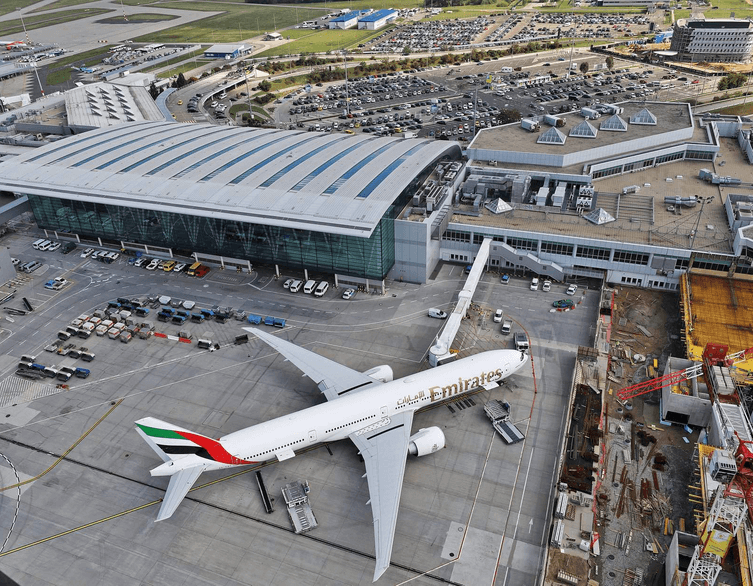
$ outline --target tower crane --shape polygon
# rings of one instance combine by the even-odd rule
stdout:
[[[722,562],[726,556],[747,512],[749,518],[753,523],[753,442],[742,440],[737,435],[738,445],[735,455],[736,473],[726,485],[722,484],[716,489],[708,516],[700,526],[701,536],[686,571],[682,586],[711,586],[715,584],[722,567]]]

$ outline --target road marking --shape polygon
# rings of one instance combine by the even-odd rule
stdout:
[[[62,392],[64,389],[56,385],[52,385],[23,379],[12,374],[0,383],[0,408],[13,403],[27,403],[40,398],[50,396]]]

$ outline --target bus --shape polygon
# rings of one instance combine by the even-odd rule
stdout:
[[[186,271],[187,275],[191,276],[195,276],[197,270],[202,266],[200,262],[195,262]]]

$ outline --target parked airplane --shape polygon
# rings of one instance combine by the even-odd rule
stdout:
[[[361,373],[256,328],[245,328],[276,350],[318,384],[328,402],[234,432],[215,440],[151,417],[136,421],[136,430],[165,463],[151,470],[151,476],[170,476],[170,481],[156,521],[169,518],[203,471],[257,464],[274,459],[281,461],[294,457],[297,451],[321,442],[330,442],[350,438],[359,450],[365,464],[374,524],[376,562],[374,581],[389,567],[407,454],[421,456],[433,453],[445,447],[445,436],[438,427],[423,428],[411,436],[412,414],[418,409],[481,387],[491,388],[527,364],[527,354],[513,350],[488,351],[396,380],[390,367],[382,365]]]

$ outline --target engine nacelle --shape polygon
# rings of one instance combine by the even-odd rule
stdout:
[[[380,365],[362,373],[374,379],[383,382],[389,382],[393,380],[393,372],[390,366],[386,365]]]
[[[408,453],[417,456],[422,456],[436,452],[445,447],[445,436],[439,427],[431,427],[420,429],[417,433],[410,437],[408,447]]]

